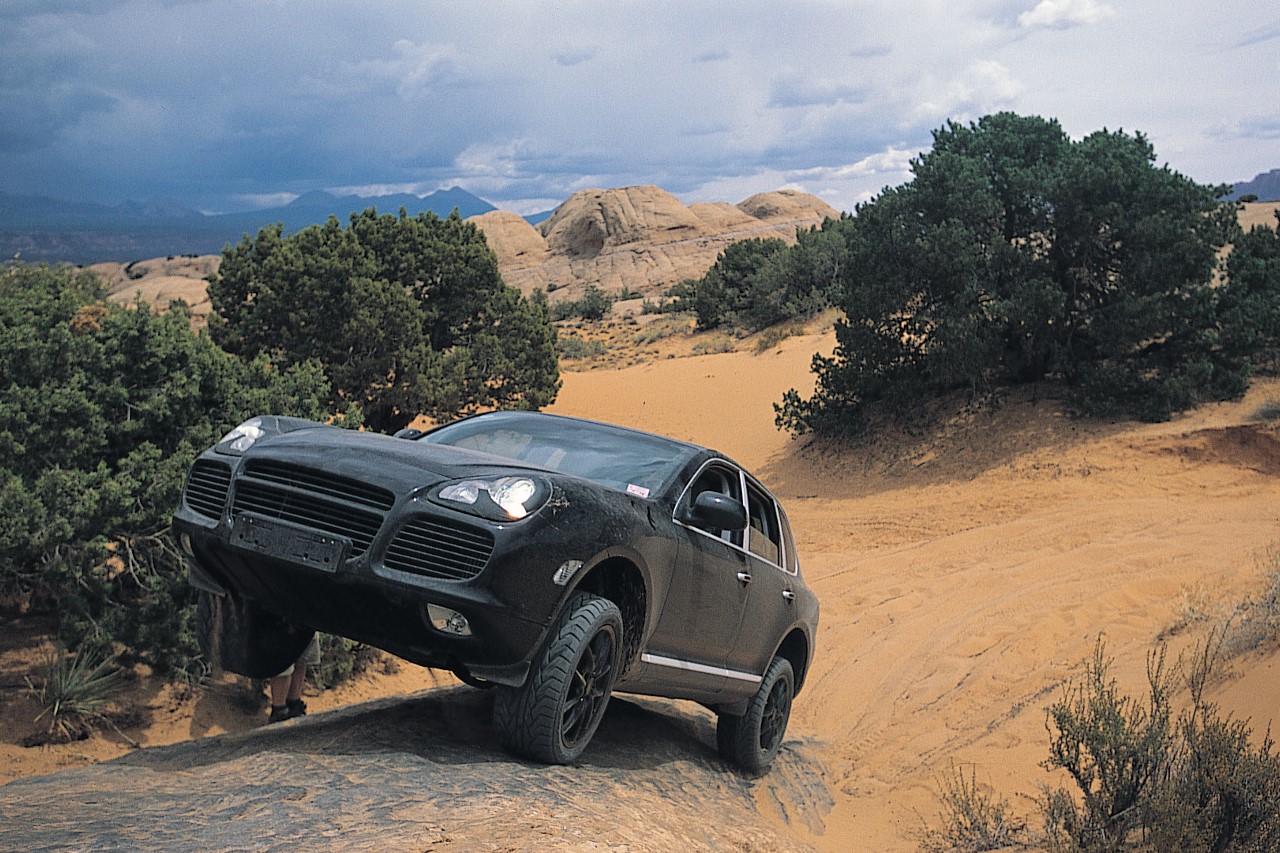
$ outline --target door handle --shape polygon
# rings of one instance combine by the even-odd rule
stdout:
[[[739,571],[736,576],[739,582],[745,585],[750,583],[752,581],[752,577],[750,573],[746,571]]]
[[[796,598],[796,594],[792,590],[788,589],[784,589],[782,592],[782,597],[789,603],[793,603]]]

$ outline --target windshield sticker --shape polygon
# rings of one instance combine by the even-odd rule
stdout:
[[[648,498],[650,494],[650,489],[645,487],[640,486],[633,484],[628,484],[626,488],[626,493],[642,498]]]

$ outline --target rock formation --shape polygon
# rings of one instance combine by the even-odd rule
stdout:
[[[589,283],[615,293],[626,290],[648,296],[660,294],[681,279],[702,276],[728,244],[745,239],[775,237],[794,242],[797,229],[818,225],[839,213],[815,196],[790,189],[758,194],[735,206],[725,203],[698,203],[686,206],[669,193],[653,185],[606,190],[590,189],[575,193],[537,228],[508,212],[494,211],[471,219],[482,229],[498,257],[505,280],[527,294],[538,288],[557,294],[552,299],[576,298]]]

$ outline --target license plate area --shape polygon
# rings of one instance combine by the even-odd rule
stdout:
[[[350,543],[344,538],[294,526],[286,523],[245,514],[236,515],[232,531],[232,540],[235,545],[247,550],[330,572],[336,572],[345,559]]]

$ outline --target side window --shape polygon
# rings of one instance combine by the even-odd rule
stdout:
[[[742,501],[739,475],[737,471],[713,464],[703,469],[688,490],[686,500],[692,502],[701,492],[710,491],[725,495],[739,501]],[[728,531],[706,530],[727,542],[740,546],[742,542],[742,531]]]
[[[773,500],[764,492],[749,482],[747,489],[748,493],[747,507],[749,523],[748,536],[748,551],[779,566],[783,565],[782,548],[782,538],[778,512]]]
[[[799,561],[794,536],[785,511],[779,505],[779,515],[782,523],[785,563],[784,569],[792,574],[799,574]]]

